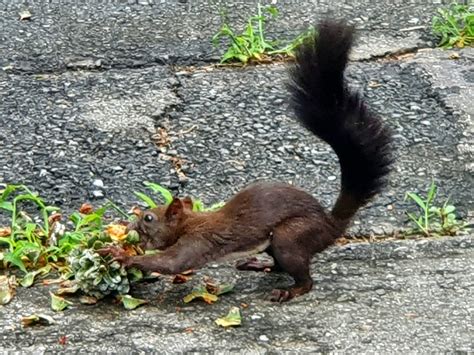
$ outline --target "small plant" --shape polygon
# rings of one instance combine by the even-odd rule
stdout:
[[[434,205],[434,201],[437,193],[437,186],[432,182],[425,198],[415,193],[409,192],[406,195],[405,200],[409,199],[416,203],[422,213],[417,215],[412,213],[407,212],[408,218],[414,223],[415,227],[409,234],[416,234],[420,233],[427,237],[434,235],[454,235],[460,231],[467,228],[468,225],[456,219],[455,211],[455,207],[449,203],[449,199],[440,207]]]
[[[46,204],[43,199],[24,185],[15,185],[9,184],[0,193],[0,212],[7,213],[11,221],[9,227],[0,228],[0,260],[4,266],[14,265],[26,274],[30,270],[36,270],[47,267],[59,270],[64,268],[67,257],[72,250],[87,243],[87,239],[100,235],[111,221],[105,217],[106,212],[112,210],[120,213],[122,217],[129,218],[129,216],[119,209],[116,205],[111,202],[100,208],[95,210],[89,205],[84,204],[80,211],[72,213],[68,220],[63,222],[63,217],[59,212],[58,208]],[[29,212],[21,208],[28,201],[26,208]],[[40,217],[34,215],[36,209]]]
[[[434,16],[433,19],[432,26],[434,34],[440,37],[440,41],[438,45],[442,47],[449,48],[455,47],[462,48],[466,46],[474,45],[474,5],[465,5],[454,2],[446,9],[438,8],[438,16]]]
[[[227,38],[231,41],[227,50],[223,55],[221,59],[221,63],[233,62],[237,61],[245,64],[251,61],[261,61],[266,57],[275,55],[292,56],[295,49],[307,38],[314,35],[314,28],[310,28],[298,36],[289,43],[283,46],[279,46],[279,41],[274,41],[266,39],[264,27],[269,20],[278,17],[278,9],[273,6],[267,6],[263,8],[259,1],[257,4],[257,14],[249,18],[246,26],[242,33],[238,34],[230,26],[224,13],[220,10],[221,18],[223,23],[221,29],[212,37],[212,43],[216,48],[222,38]]]
[[[144,185],[154,192],[159,194],[162,199],[166,205],[170,204],[173,200],[173,193],[169,190],[162,186],[156,183],[148,182],[144,182]],[[200,199],[193,199],[193,211],[198,212],[212,211],[216,210],[220,208],[224,205],[224,202],[219,202],[212,205],[207,208]],[[154,201],[152,197],[144,193],[139,192],[135,192],[135,195],[141,199],[147,206],[149,208],[154,208],[158,206],[158,203]]]

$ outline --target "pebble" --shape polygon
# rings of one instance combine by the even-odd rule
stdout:
[[[270,340],[266,335],[260,335],[259,338],[260,341],[267,342]]]
[[[99,188],[103,188],[104,186],[104,184],[102,180],[100,179],[96,179],[93,181],[93,185]]]
[[[93,196],[96,198],[103,198],[105,196],[103,192],[100,190],[96,190],[92,191]]]

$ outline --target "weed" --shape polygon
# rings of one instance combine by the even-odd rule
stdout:
[[[407,212],[408,216],[415,226],[408,234],[418,234],[420,233],[427,237],[434,235],[454,235],[463,229],[467,229],[468,225],[456,219],[455,207],[449,203],[449,199],[446,200],[442,207],[435,206],[434,203],[438,189],[434,182],[432,182],[426,195],[426,197],[422,197],[416,193],[410,192],[407,193],[405,199],[409,199],[416,203],[421,213],[417,215]]]
[[[11,222],[9,228],[0,228],[0,249],[4,265],[10,264],[15,266],[25,273],[30,269],[39,269],[52,264],[57,269],[63,268],[65,260],[69,253],[76,247],[85,243],[87,239],[103,232],[106,223],[105,212],[112,210],[128,218],[126,214],[111,202],[100,208],[87,214],[76,212],[72,213],[69,219],[72,229],[68,230],[61,220],[61,216],[57,207],[47,205],[42,198],[23,185],[7,185],[0,194],[0,209],[9,214]],[[32,204],[39,212],[40,218],[35,218],[20,208],[25,203]]]
[[[438,8],[438,15],[433,17],[432,27],[434,32],[440,39],[439,46],[447,48],[457,47],[462,48],[468,46],[474,45],[474,5],[465,5],[454,2],[447,8]]]
[[[172,192],[164,187],[156,183],[148,182],[143,183],[150,189],[154,192],[159,194],[164,201],[165,205],[167,205],[171,203],[174,197]],[[199,212],[208,211],[212,211],[216,210],[220,208],[224,205],[224,202],[219,202],[212,205],[207,208],[200,199],[193,199],[193,211]],[[141,199],[147,206],[149,208],[154,208],[158,206],[158,203],[154,201],[152,197],[140,192],[135,192],[135,195]]]
[[[226,15],[220,9],[221,19],[223,24],[219,31],[213,36],[212,41],[213,45],[217,47],[221,39],[226,37],[231,42],[228,48],[221,58],[221,63],[233,62],[237,61],[245,64],[251,61],[262,61],[265,57],[278,55],[289,56],[293,56],[294,50],[307,38],[314,35],[315,31],[312,27],[298,36],[287,44],[283,46],[279,46],[279,41],[268,40],[265,35],[265,26],[268,21],[277,17],[279,13],[277,8],[273,6],[262,6],[259,1],[257,4],[257,14],[248,18],[246,26],[242,33],[238,34],[231,27],[228,22]]]

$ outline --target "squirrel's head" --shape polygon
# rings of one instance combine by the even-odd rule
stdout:
[[[133,230],[137,231],[140,237],[140,246],[144,249],[156,249],[163,250],[172,245],[178,240],[183,223],[188,215],[192,210],[192,200],[188,197],[181,199],[175,197],[171,203],[167,206],[161,206],[141,212],[136,221],[128,225],[127,231]]]

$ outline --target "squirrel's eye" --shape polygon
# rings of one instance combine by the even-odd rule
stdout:
[[[148,214],[144,216],[144,221],[147,222],[152,222],[153,220],[153,216],[149,214]]]

